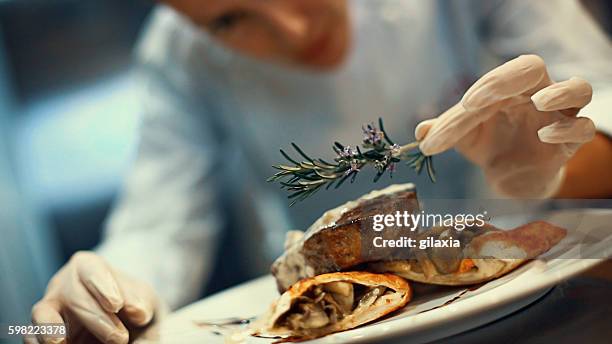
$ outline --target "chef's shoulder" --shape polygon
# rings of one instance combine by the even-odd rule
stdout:
[[[228,51],[224,49],[203,31],[185,17],[166,5],[157,5],[145,25],[135,49],[136,61],[139,68],[158,74],[168,82],[186,89],[197,87],[216,75],[215,70],[224,66],[223,60],[227,59]]]

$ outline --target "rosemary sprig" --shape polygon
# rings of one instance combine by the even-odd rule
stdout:
[[[291,206],[300,201],[304,200],[323,188],[328,189],[332,187],[336,189],[348,180],[352,183],[361,169],[369,165],[374,167],[377,172],[372,182],[376,182],[388,171],[391,178],[396,168],[396,164],[401,161],[407,161],[407,165],[420,174],[425,167],[431,181],[435,183],[435,172],[432,157],[424,155],[418,148],[419,142],[414,142],[400,146],[392,141],[384,128],[382,118],[378,118],[379,127],[369,124],[362,127],[364,134],[362,145],[363,149],[358,146],[353,147],[336,142],[332,147],[337,156],[330,162],[319,158],[315,159],[306,154],[301,148],[294,143],[290,143],[294,149],[304,160],[300,161],[293,158],[281,149],[280,152],[291,165],[277,165],[273,166],[278,172],[266,180],[270,182],[279,182],[281,186],[291,192],[288,198],[292,200]]]

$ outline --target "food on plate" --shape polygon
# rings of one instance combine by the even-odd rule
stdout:
[[[375,272],[387,272],[399,275],[407,279],[424,283],[446,285],[465,285],[483,282],[499,277],[511,271],[529,259],[533,259],[549,250],[566,236],[566,230],[542,221],[533,222],[511,230],[502,230],[484,222],[482,226],[468,226],[463,230],[457,230],[451,227],[418,228],[414,233],[402,228],[389,227],[383,232],[373,231],[373,220],[377,214],[392,214],[398,211],[416,214],[421,211],[416,196],[416,190],[413,184],[402,184],[371,192],[360,198],[328,211],[313,224],[305,233],[295,232],[288,236],[285,253],[274,262],[271,270],[277,281],[278,290],[282,292],[300,279],[325,273],[358,269]],[[369,244],[376,235],[391,240],[400,239],[406,241],[406,235],[418,241],[442,242],[450,238],[461,244],[448,247],[405,248],[381,249]]]
[[[460,232],[450,228],[440,227],[425,231],[421,236],[443,238],[452,235],[459,238],[461,244],[461,248],[429,248],[425,250],[415,250],[416,258],[407,260],[382,261],[369,264],[366,269],[375,272],[389,272],[413,281],[431,284],[448,285],[466,285],[484,282],[497,278],[511,271],[526,261],[534,258],[548,251],[566,236],[567,230],[542,221],[537,221],[509,230],[501,230],[491,225],[480,227],[467,228]]]
[[[279,291],[283,291],[302,278],[310,277],[325,273],[344,270],[369,261],[378,260],[384,258],[375,256],[383,251],[362,252],[362,243],[377,234],[372,230],[373,217],[377,214],[392,213],[398,211],[419,212],[419,206],[416,196],[416,190],[413,184],[391,185],[384,189],[371,192],[354,201],[349,202],[326,212],[302,235],[291,235],[284,254],[275,261],[271,270],[277,281]],[[399,230],[395,231],[386,231],[387,239],[397,239],[405,232]]]
[[[273,303],[268,313],[256,323],[258,328],[254,331],[256,335],[268,337],[281,337],[291,341],[307,340],[333,333],[350,329],[371,322],[405,306],[410,300],[412,296],[412,291],[407,281],[400,277],[390,274],[378,274],[354,271],[352,272],[340,272],[324,274],[302,280],[293,285],[281,295],[279,299]]]
[[[280,292],[285,292],[272,305],[268,313],[253,326],[255,335],[279,337],[284,341],[302,341],[353,328],[371,322],[405,306],[411,300],[412,294],[408,281],[439,285],[470,285],[488,281],[506,274],[528,260],[536,258],[558,244],[567,234],[567,230],[543,221],[532,222],[510,230],[503,230],[483,221],[468,225],[467,220],[453,221],[428,228],[415,219],[426,215],[420,209],[414,184],[402,184],[375,191],[326,212],[305,232],[293,231],[288,234],[284,254],[275,261],[271,269]],[[383,228],[374,227],[388,214],[399,214],[404,213],[402,219],[411,218],[411,222],[402,224],[385,221]],[[381,237],[390,242],[409,244],[405,245],[390,245],[380,250],[373,242]]]

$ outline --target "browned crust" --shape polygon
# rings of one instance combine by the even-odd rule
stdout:
[[[346,213],[338,220],[336,225],[320,229],[320,231],[307,238],[304,242],[302,252],[309,265],[315,268],[315,274],[344,270],[365,262],[362,250],[362,242],[376,233],[372,230],[373,216],[377,214],[383,214],[406,210],[412,212],[419,211],[418,203],[415,191],[402,191],[395,194],[382,196],[369,200],[362,201],[360,205]],[[382,234],[387,235],[386,239],[396,239],[401,235],[402,231],[389,230]]]
[[[360,271],[350,271],[348,272],[341,272],[329,273],[303,279],[291,286],[286,292],[290,294],[291,298],[295,298],[305,293],[312,287],[318,285],[332,282],[343,281],[362,284],[368,286],[384,286],[393,289],[398,292],[405,292],[402,304],[395,309],[400,308],[408,302],[412,297],[412,290],[408,282],[404,279],[395,275],[386,273],[382,274],[378,274]]]
[[[351,223],[324,229],[304,242],[303,253],[310,265],[316,267],[326,267],[316,273],[327,272],[330,266],[338,270],[346,269],[361,263],[361,235],[360,231],[361,223],[359,220]]]
[[[534,258],[547,251],[563,239],[567,235],[567,230],[544,221],[535,221],[513,229],[508,231],[497,231],[474,238],[469,245],[478,253],[488,242],[499,242],[508,247],[517,247],[525,251],[528,259]]]

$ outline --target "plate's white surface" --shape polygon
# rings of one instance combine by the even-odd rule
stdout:
[[[411,342],[424,342],[458,333],[481,325],[499,318],[523,307],[534,301],[554,285],[597,264],[601,259],[572,258],[579,257],[576,252],[580,251],[580,257],[609,257],[612,246],[612,210],[584,210],[551,213],[545,220],[559,225],[578,229],[574,232],[591,236],[597,235],[597,243],[582,247],[577,243],[577,239],[571,235],[565,239],[564,251],[554,253],[555,259],[544,258],[530,262],[509,274],[473,290],[462,288],[441,288],[421,294],[417,288],[413,299],[404,309],[392,316],[372,324],[312,341],[312,343],[337,343],[370,342],[374,340],[400,336]],[[184,308],[162,320],[155,327],[150,329],[142,342],[168,343],[270,343],[274,340],[245,336],[240,332],[224,336],[213,333],[211,328],[196,326],[196,322],[234,317],[249,318],[263,313],[278,295],[272,276],[265,276],[220,293]],[[581,223],[575,223],[578,216]],[[608,229],[602,231],[602,225]]]

